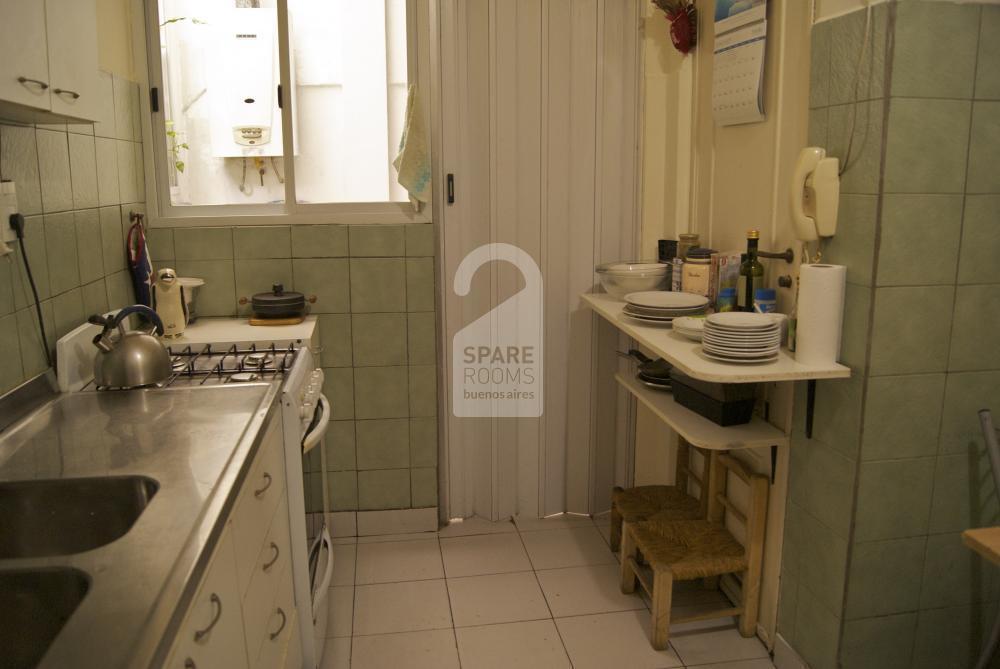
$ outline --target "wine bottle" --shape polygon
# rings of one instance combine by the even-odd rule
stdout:
[[[758,258],[759,230],[753,229],[747,232],[747,249],[746,258],[740,266],[739,286],[737,293],[739,310],[752,312],[754,308],[754,294],[755,288],[763,284],[764,269]]]

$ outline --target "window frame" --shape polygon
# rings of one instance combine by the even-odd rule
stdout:
[[[315,224],[386,224],[429,223],[433,221],[432,203],[426,203],[418,213],[409,202],[362,202],[298,203],[295,196],[295,170],[293,148],[293,104],[282,106],[283,155],[292,157],[283,161],[285,200],[282,204],[173,205],[170,200],[169,164],[164,108],[154,111],[146,103],[141,106],[149,112],[150,136],[147,143],[152,149],[152,160],[146,159],[147,173],[146,201],[149,219],[157,227],[182,227]],[[435,145],[431,135],[434,131],[430,62],[430,0],[406,0],[407,46],[407,79],[424,92],[420,98],[430,145]],[[145,69],[149,87],[164,91],[159,24],[159,0],[142,0],[145,12]],[[288,9],[288,0],[277,0],[279,82],[284,90],[290,90],[290,55]]]

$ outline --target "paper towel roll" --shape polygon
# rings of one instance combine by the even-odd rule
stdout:
[[[797,361],[807,364],[824,364],[835,363],[839,359],[846,280],[846,267],[841,265],[817,264],[803,264],[800,269],[799,290],[797,306],[796,345],[795,357]]]

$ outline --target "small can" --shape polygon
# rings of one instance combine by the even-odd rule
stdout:
[[[716,311],[721,312],[733,311],[736,309],[737,297],[735,288],[722,288],[719,292],[716,303]]]
[[[776,297],[776,290],[771,288],[756,288],[754,295],[754,310],[760,313],[775,313],[777,308]]]
[[[675,292],[681,292],[682,288],[683,274],[683,269],[684,259],[677,257],[672,263],[672,272],[671,276],[670,289]]]

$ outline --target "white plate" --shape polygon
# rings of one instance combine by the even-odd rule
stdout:
[[[642,310],[630,308],[630,305],[625,305],[627,306],[623,309],[623,313],[641,318],[660,319],[675,319],[683,316],[683,313],[679,313],[668,311],[663,311],[654,313],[650,313],[645,310]]]
[[[753,330],[768,329],[780,327],[779,321],[770,315],[748,312],[721,312],[712,315],[707,318],[708,324],[734,329],[743,330]]]
[[[780,335],[771,335],[764,337],[746,337],[722,336],[712,331],[708,330],[703,332],[706,339],[723,343],[731,343],[735,345],[764,345],[774,343],[780,343],[781,339]]]
[[[636,313],[640,313],[645,315],[660,316],[668,315],[675,316],[688,316],[702,314],[706,307],[678,308],[654,308],[638,306],[627,302],[623,309]]]
[[[717,343],[703,338],[702,340],[705,347],[714,349],[718,352],[731,351],[729,352],[754,355],[769,353],[780,349],[778,342],[771,345],[756,347],[740,347]]]
[[[688,309],[704,307],[710,302],[706,297],[690,293],[670,291],[643,291],[625,295],[625,301],[639,307],[659,309]]]
[[[679,327],[684,329],[688,329],[693,331],[702,332],[705,327],[705,318],[699,318],[688,316],[682,316],[675,319],[675,327]]]
[[[730,358],[723,356],[716,355],[707,351],[703,351],[704,355],[709,358],[721,362],[733,364],[758,364],[772,362],[778,359],[778,353],[771,357],[759,359],[750,359]]]
[[[717,347],[711,345],[703,342],[703,350],[720,356],[744,359],[755,359],[774,358],[778,353],[779,349],[776,347],[769,349],[758,351],[738,351],[730,349]]]
[[[692,341],[701,342],[702,340],[702,333],[695,331],[681,329],[677,327],[675,321],[673,328],[677,333],[686,338]]]
[[[703,333],[703,339],[707,342],[720,347],[729,347],[739,349],[746,349],[780,347],[780,339],[775,339],[766,341],[752,342],[743,342],[728,340],[721,340]]]
[[[659,327],[671,327],[672,323],[672,319],[656,319],[639,317],[623,312],[622,317],[633,320],[644,325]]]

